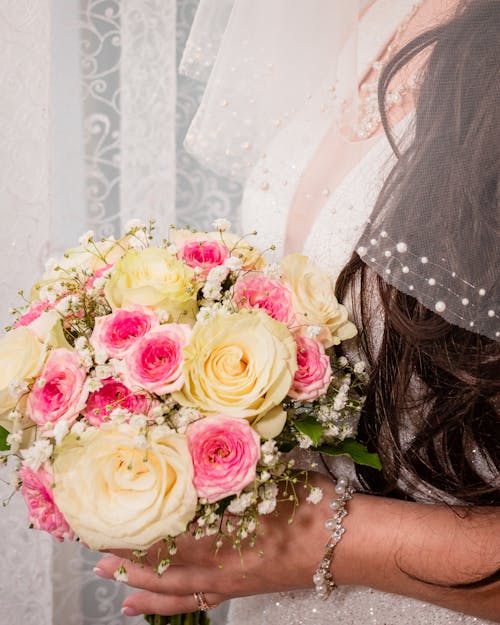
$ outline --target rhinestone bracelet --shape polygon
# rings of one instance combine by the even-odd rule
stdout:
[[[336,485],[335,490],[339,497],[330,502],[330,508],[335,512],[334,516],[325,522],[325,527],[329,530],[333,531],[325,546],[325,553],[312,578],[315,586],[315,593],[321,600],[326,600],[336,585],[333,578],[330,568],[333,558],[334,551],[336,546],[341,539],[346,529],[342,525],[343,518],[347,515],[347,511],[346,506],[348,501],[351,500],[354,490],[349,487],[348,479],[342,478],[338,478]]]

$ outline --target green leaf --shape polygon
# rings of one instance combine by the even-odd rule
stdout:
[[[323,433],[323,426],[319,423],[312,417],[305,417],[307,418],[294,420],[294,425],[299,432],[309,437],[313,441],[313,445],[317,446]]]
[[[10,447],[7,442],[7,437],[10,433],[4,427],[0,426],[0,451],[6,451],[10,449]]]
[[[346,439],[335,446],[323,445],[317,448],[317,451],[326,455],[334,456],[341,455],[346,455],[352,458],[353,461],[358,464],[371,467],[378,470],[382,470],[382,465],[378,454],[369,452],[364,445],[353,439]]]

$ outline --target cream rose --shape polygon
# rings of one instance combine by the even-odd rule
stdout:
[[[19,396],[15,388],[19,383],[29,383],[34,379],[41,369],[44,363],[46,355],[46,348],[33,332],[26,327],[17,327],[0,338],[0,414],[10,410],[16,406]]]
[[[198,324],[194,327],[190,342],[184,349],[184,387],[179,391],[173,393],[173,397],[182,405],[194,407],[208,413],[218,413],[236,418],[248,418],[252,425],[265,419],[267,414],[272,414],[272,419],[280,428],[271,435],[277,435],[283,426],[282,420],[276,417],[274,409],[288,393],[297,368],[295,341],[287,327],[271,318],[261,310],[243,311],[229,315],[219,315],[210,321]]]
[[[47,270],[43,275],[41,280],[34,285],[31,294],[32,299],[37,300],[39,291],[42,287],[58,283],[68,280],[68,272],[75,269],[80,270],[88,270],[94,272],[98,271],[109,265],[113,265],[126,251],[129,247],[130,237],[125,237],[119,240],[110,238],[100,241],[90,242],[86,245],[80,245],[67,249],[62,257],[53,261],[53,268]]]
[[[342,341],[354,337],[357,332],[355,325],[349,321],[346,308],[337,301],[334,292],[334,287],[328,275],[302,255],[292,254],[283,258],[281,262],[282,278],[292,290],[294,294],[293,298],[295,311],[302,320],[303,324],[321,326],[322,332],[318,338],[327,347],[338,344]]]
[[[78,437],[72,434],[68,435],[60,446],[56,448],[53,469],[55,486],[53,492],[56,504],[78,537],[92,549],[124,548],[129,549],[146,549],[162,538],[183,533],[195,514],[197,497],[193,482],[194,472],[186,438],[163,426],[149,428],[147,450],[136,446],[137,430],[129,425],[104,424],[98,429],[90,428]]]
[[[105,288],[105,294],[113,310],[138,305],[169,312],[175,321],[184,322],[193,321],[197,310],[196,298],[198,287],[196,283],[194,270],[163,248],[152,247],[142,250],[129,250],[116,264]]]
[[[117,241],[113,238],[106,239],[102,241],[97,241],[67,249],[62,258],[58,259],[54,269],[46,271],[41,280],[49,280],[60,279],[65,276],[65,271],[75,268],[80,269],[88,269],[94,272],[108,265],[114,264],[125,252],[129,246],[129,236]]]

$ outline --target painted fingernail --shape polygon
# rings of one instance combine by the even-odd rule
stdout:
[[[98,567],[94,567],[93,570],[94,574],[97,576],[105,578],[107,577],[107,575],[104,570]]]
[[[138,616],[140,613],[134,609],[130,607],[124,607],[121,609],[121,613],[125,616],[131,617]]]

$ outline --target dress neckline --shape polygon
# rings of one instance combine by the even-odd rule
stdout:
[[[420,4],[420,0],[400,0],[396,5],[390,0],[378,0],[365,9],[359,21],[357,32],[350,36],[358,36],[358,84],[362,81],[393,37],[399,25],[414,10],[416,5]],[[304,167],[302,175],[296,177],[294,188],[290,190],[290,200],[284,216],[284,222],[282,226],[282,245],[289,247],[288,243],[293,240],[288,238],[290,218],[294,218],[292,211],[296,201],[300,185],[315,159],[332,124],[336,123],[333,118],[328,125],[323,126],[317,136],[310,141],[307,151],[303,156]],[[324,200],[314,209],[315,215],[306,235],[302,240],[301,248],[305,248],[315,224],[321,214],[331,206],[335,199],[337,189],[343,185],[369,156],[372,150],[378,145],[387,141],[384,133],[378,133],[362,141],[369,147],[359,159],[336,183],[333,188],[325,184]],[[410,113],[396,124],[395,130],[404,122],[408,120]],[[350,44],[348,39],[343,50],[347,50]],[[338,62],[342,63],[342,50]],[[346,144],[352,143],[345,137]],[[299,246],[292,246],[293,250]]]

